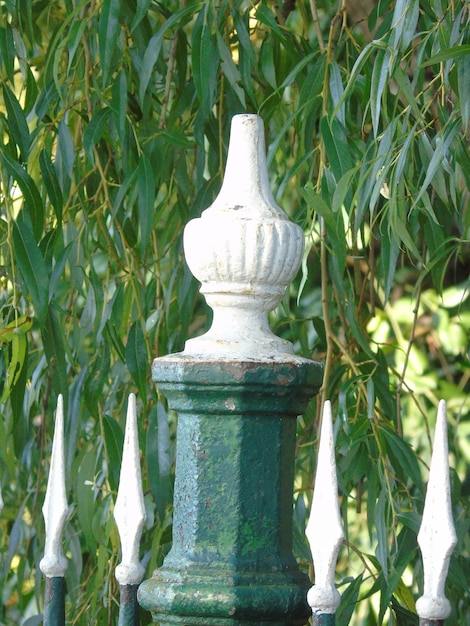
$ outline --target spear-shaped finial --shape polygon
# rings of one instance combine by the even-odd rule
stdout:
[[[46,493],[44,504],[42,509],[45,522],[46,537],[44,558],[40,561],[40,569],[46,577],[63,577],[67,569],[67,561],[62,552],[62,539],[63,529],[68,509],[66,496],[65,477],[64,426],[63,405],[63,396],[59,395],[57,404],[53,442],[51,460]]]
[[[67,569],[67,562],[62,550],[62,544],[63,530],[68,509],[66,496],[65,475],[64,426],[63,403],[63,396],[59,395],[57,405],[52,451],[46,495],[42,511],[44,516],[46,536],[44,556],[39,565],[46,579],[43,626],[65,626],[65,573]]]
[[[131,393],[129,397],[125,432],[125,436],[118,493],[114,510],[114,515],[121,540],[122,561],[116,568],[116,577],[120,585],[136,585],[142,581],[145,570],[139,559],[140,540],[145,519],[145,508],[143,499],[136,410],[136,396]]]
[[[434,448],[432,456],[429,479],[421,527],[418,536],[418,542],[422,553],[424,576],[424,594],[416,601],[416,607],[418,614],[422,620],[444,620],[450,615],[451,609],[450,603],[445,595],[445,585],[451,553],[457,542],[456,534],[452,516],[448,453],[446,402],[442,399],[439,404],[435,432]]]
[[[309,542],[314,564],[315,576],[315,585],[308,591],[307,600],[311,608],[315,621],[315,616],[334,615],[340,601],[340,595],[335,586],[334,581],[336,563],[339,550],[344,538],[344,533],[341,521],[338,500],[338,493],[331,410],[331,403],[327,400],[324,405],[316,474],[311,511],[306,531]],[[327,622],[323,621],[317,622],[322,624]]]

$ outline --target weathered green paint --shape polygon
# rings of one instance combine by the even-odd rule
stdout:
[[[310,613],[305,596],[311,582],[299,571],[292,554],[292,499],[296,419],[321,384],[322,370],[318,363],[307,361],[284,363],[263,363],[232,361],[199,361],[182,356],[175,355],[154,361],[153,378],[168,399],[170,407],[178,412],[177,450],[173,534],[173,545],[161,568],[139,586],[138,597],[141,605],[152,612],[153,617],[160,625],[175,624],[206,626],[262,625],[277,626],[306,624]]]
[[[315,613],[312,617],[312,626],[335,626],[335,614],[321,614],[315,615]]]
[[[140,622],[139,613],[139,606],[137,600],[137,593],[138,585],[120,585],[120,604],[118,626],[139,626]]]
[[[43,626],[65,626],[65,581],[64,577],[56,576],[54,577],[45,577],[45,596],[44,613]]]

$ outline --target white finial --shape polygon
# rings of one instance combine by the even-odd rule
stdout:
[[[445,595],[445,585],[451,553],[457,542],[456,534],[452,516],[448,453],[446,404],[442,399],[439,404],[435,433],[435,438],[422,522],[418,536],[418,542],[422,553],[424,576],[424,594],[416,601],[416,610],[420,617],[429,620],[444,620],[450,615],[451,611],[450,603]]]
[[[121,541],[122,561],[116,568],[115,574],[120,585],[131,585],[140,584],[146,572],[139,559],[139,550],[142,531],[145,520],[145,509],[142,488],[136,409],[136,396],[131,393],[129,397],[123,452],[118,493],[114,509],[114,517],[116,521]]]
[[[67,569],[67,561],[62,552],[62,541],[63,529],[68,509],[66,496],[65,477],[64,426],[63,405],[63,397],[59,394],[57,406],[51,460],[46,493],[44,504],[42,509],[45,522],[46,537],[45,542],[45,553],[39,565],[44,575],[48,577],[63,577]]]
[[[330,401],[326,401],[324,405],[314,490],[311,511],[306,531],[313,559],[315,574],[315,585],[308,591],[307,600],[314,614],[334,614],[340,602],[340,595],[334,584],[335,570],[338,555],[344,536],[339,507],[335,456],[331,409]]]
[[[220,358],[242,358],[250,360],[296,360],[291,343],[274,335],[269,328],[267,316],[283,297],[287,285],[298,271],[304,248],[304,237],[302,229],[290,221],[274,201],[269,185],[265,153],[263,121],[259,116],[242,114],[233,117],[225,177],[219,194],[212,205],[197,219],[191,220],[185,228],[184,237],[185,256],[190,270],[202,284],[201,291],[214,312],[212,327],[204,336],[187,341],[184,354],[198,354]]]

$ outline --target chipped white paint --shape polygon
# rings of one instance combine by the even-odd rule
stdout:
[[[141,536],[145,519],[145,510],[142,486],[136,410],[136,398],[134,394],[130,394],[128,404],[123,452],[118,493],[114,509],[114,517],[116,521],[121,541],[122,561],[116,568],[115,574],[120,585],[135,585],[141,582],[145,574],[145,570],[139,559],[139,549]]]
[[[444,620],[450,615],[451,609],[450,603],[445,595],[445,583],[447,575],[450,557],[457,540],[452,515],[448,455],[446,403],[442,399],[439,404],[435,433],[435,438],[422,522],[418,536],[418,542],[422,553],[424,576],[424,594],[416,601],[416,609],[419,616],[424,619],[431,620]]]
[[[304,236],[301,228],[288,220],[286,215],[275,203],[269,184],[265,152],[263,122],[259,116],[243,114],[232,118],[230,142],[224,180],[219,194],[212,205],[197,219],[190,221],[185,228],[184,237],[185,256],[190,270],[202,284],[201,290],[214,313],[212,325],[206,335],[187,341],[183,355],[200,354],[207,358],[242,358],[252,360],[296,360],[291,343],[274,335],[269,328],[267,315],[280,301],[288,284],[298,271],[304,248]]]
[[[62,542],[63,530],[68,509],[66,496],[65,477],[64,425],[63,406],[63,397],[59,394],[57,406],[51,460],[45,500],[42,510],[45,522],[46,539],[44,556],[40,562],[40,568],[44,575],[50,578],[55,577],[63,577],[67,569],[67,561],[62,552]]]
[[[307,600],[314,614],[334,614],[340,602],[340,595],[334,584],[335,570],[338,555],[344,536],[339,507],[335,456],[331,409],[330,401],[326,401],[324,405],[317,465],[312,504],[310,515],[306,530],[313,559],[315,574],[315,585],[308,591]]]

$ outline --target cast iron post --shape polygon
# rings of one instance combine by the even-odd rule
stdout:
[[[138,597],[141,605],[152,612],[154,620],[163,626],[173,624],[216,626],[249,625],[302,625],[308,621],[309,609],[306,599],[309,581],[298,569],[291,550],[294,461],[296,419],[322,383],[321,365],[294,355],[292,345],[269,330],[267,314],[277,305],[300,265],[304,246],[304,234],[275,204],[268,182],[262,120],[256,115],[234,116],[225,176],[221,191],[211,207],[186,226],[184,240],[186,260],[192,272],[202,283],[201,291],[214,312],[212,327],[204,336],[187,341],[184,352],[154,360],[153,379],[178,414],[177,447],[172,548],[161,568],[139,586]]]

